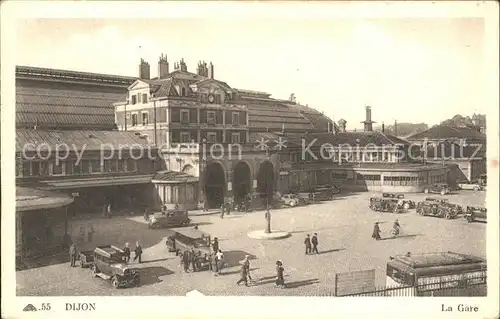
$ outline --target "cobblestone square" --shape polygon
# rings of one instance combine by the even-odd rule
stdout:
[[[468,223],[462,218],[451,220],[418,216],[414,209],[398,215],[371,211],[368,207],[370,196],[379,194],[364,192],[339,194],[333,201],[302,207],[297,207],[272,211],[272,229],[291,232],[291,236],[286,239],[271,241],[255,240],[246,236],[249,231],[265,228],[264,212],[234,213],[222,219],[217,214],[191,217],[200,229],[219,239],[221,248],[229,265],[222,276],[215,276],[210,272],[183,273],[179,258],[166,250],[165,241],[171,230],[165,229],[148,229],[141,217],[117,217],[110,219],[96,219],[94,223],[96,231],[91,245],[110,244],[121,246],[127,241],[132,245],[139,239],[144,246],[143,263],[136,266],[142,269],[141,286],[136,288],[115,289],[107,282],[99,278],[92,278],[88,269],[70,268],[68,262],[16,272],[17,295],[26,296],[135,295],[184,295],[190,291],[197,290],[206,295],[291,295],[300,296],[333,294],[335,273],[359,270],[375,269],[377,286],[385,284],[385,263],[391,255],[409,252],[413,253],[443,251],[451,251],[486,256],[486,223]],[[461,191],[448,196],[450,202],[464,205],[484,205],[485,192]],[[254,280],[249,287],[237,286],[236,282],[239,278],[238,262],[247,254],[251,255],[251,274]],[[379,221],[384,239],[388,237],[393,222],[397,217],[401,225],[401,234],[399,238],[374,241],[371,237],[374,222]],[[305,235],[318,233],[320,255],[305,255],[303,242]],[[275,263],[278,259],[284,261],[286,289],[274,288]],[[406,194],[406,198],[418,201],[430,196],[426,194]]]

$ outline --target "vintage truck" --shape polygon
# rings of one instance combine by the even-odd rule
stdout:
[[[104,246],[99,246],[94,249],[94,259],[91,268],[91,273],[92,277],[99,277],[106,280],[109,280],[114,288],[136,286],[140,286],[140,278],[139,271],[131,267],[126,263],[124,251],[113,245],[106,245]]]
[[[184,228],[182,229],[177,229],[173,235],[168,237],[166,243],[169,252],[174,252],[178,255],[182,255],[186,251],[194,251],[196,257],[197,269],[209,269],[211,252],[211,235],[195,228]]]

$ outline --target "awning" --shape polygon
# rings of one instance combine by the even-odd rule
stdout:
[[[198,182],[198,178],[194,176],[182,172],[172,171],[161,171],[156,174],[152,180],[153,183],[167,183],[171,184],[186,183],[194,183]]]
[[[71,204],[73,201],[73,197],[58,192],[42,190],[33,188],[21,187],[16,187],[16,211],[24,211],[56,208],[65,206]]]
[[[82,179],[76,179],[54,180],[42,181],[41,183],[45,184],[50,189],[66,189],[88,187],[113,186],[121,185],[142,184],[146,184],[150,183],[154,175],[152,174],[145,175],[137,175],[119,176],[97,177],[93,176],[88,178]]]

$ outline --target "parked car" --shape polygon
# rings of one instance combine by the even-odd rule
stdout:
[[[89,250],[85,251],[81,251],[79,255],[79,263],[81,268],[87,268],[91,267],[94,261],[94,251],[92,250]]]
[[[114,288],[136,286],[140,285],[140,276],[138,270],[130,267],[125,261],[125,255],[124,251],[117,247],[112,245],[108,245],[104,246],[99,246],[94,249],[94,260],[90,270],[93,277],[101,277],[102,279],[109,280]]]
[[[195,250],[197,269],[209,269],[211,249],[211,235],[195,228],[185,228],[176,230],[174,234],[168,237],[166,243],[169,252],[175,252],[177,256],[182,254],[187,251]]]
[[[417,204],[416,213],[422,216],[429,216],[441,218],[452,219],[457,216],[457,212],[451,207],[446,203],[442,203],[435,201],[436,202],[428,201],[422,201]]]
[[[462,183],[458,183],[457,185],[458,189],[465,190],[469,190],[480,191],[484,190],[484,187],[478,183],[474,183],[464,182]]]
[[[302,192],[298,192],[293,194],[296,195],[299,201],[299,205],[306,205],[310,204],[311,200],[309,194],[309,193]]]
[[[376,197],[371,197],[370,200],[369,208],[375,211],[385,212],[400,213],[403,211],[403,205],[396,199],[392,199]]]
[[[442,198],[428,197],[424,199],[426,200],[424,201],[430,202],[434,202],[443,203],[448,202],[448,199]]]
[[[449,202],[448,199],[442,198],[437,198],[429,197],[425,199],[426,202],[437,203],[440,205],[446,206],[451,208],[456,214],[460,214],[463,213],[463,209],[461,205],[455,204]]]
[[[156,213],[149,216],[148,225],[149,228],[160,228],[173,227],[188,226],[192,220],[188,216],[188,211],[184,210],[173,210],[169,210],[165,212],[160,213]]]
[[[312,189],[309,196],[312,201],[321,201],[332,200],[333,198],[334,192],[334,188],[330,185],[320,185],[322,186],[317,186]]]
[[[467,206],[466,211],[465,215],[464,213],[464,218],[470,223],[478,221],[481,222],[486,222],[487,216],[487,209],[483,207],[473,206]]]
[[[443,183],[437,183],[429,186],[424,189],[424,193],[438,193],[442,195],[450,194],[451,193],[451,189],[450,185]]]
[[[293,194],[284,194],[281,198],[282,202],[286,205],[291,207],[298,206],[300,201],[297,195]]]
[[[384,198],[399,199],[400,201],[399,203],[402,205],[405,210],[412,209],[413,209],[416,207],[416,203],[414,201],[410,200],[404,199],[404,194],[398,193],[390,193],[384,192],[386,193],[382,193],[382,197]]]
[[[487,175],[485,174],[481,174],[479,178],[478,182],[480,185],[485,186],[487,185]]]

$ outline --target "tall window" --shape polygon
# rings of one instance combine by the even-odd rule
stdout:
[[[100,160],[92,160],[90,161],[91,173],[93,174],[97,173],[101,173],[101,165]]]
[[[185,124],[189,123],[189,110],[181,110],[181,123]]]
[[[181,132],[180,135],[181,139],[181,143],[190,143],[190,133],[188,132]]]
[[[186,88],[182,87],[181,90],[181,96],[187,96],[186,92]]]
[[[142,125],[148,125],[149,123],[149,113],[146,111],[144,111],[141,113],[142,117]]]
[[[232,124],[235,125],[239,125],[239,113],[237,112],[233,112],[232,115]]]
[[[240,133],[232,133],[231,136],[231,143],[236,144],[240,143]]]
[[[216,94],[215,97],[215,103],[217,104],[221,104],[221,96],[220,94]]]
[[[207,135],[207,142],[210,143],[216,143],[217,141],[217,134],[214,132],[208,132]]]
[[[143,93],[142,96],[142,103],[146,104],[148,101],[148,97],[146,93]]]
[[[44,175],[49,175],[49,163],[45,161],[41,162],[40,163],[40,171],[39,175],[46,176]]]
[[[215,124],[216,120],[216,116],[215,111],[207,111],[207,123],[214,124]]]
[[[130,158],[128,159],[127,160],[127,171],[132,172],[136,171],[137,170],[137,166],[135,160]]]
[[[55,163],[57,162],[54,162],[50,165],[52,165],[52,175],[62,175],[63,173],[63,169],[62,164],[61,162]]]
[[[82,160],[79,164],[81,174],[89,174],[90,170],[90,161],[88,160]]]
[[[138,122],[138,115],[137,113],[133,113],[132,116],[132,126],[137,126]]]
[[[131,98],[131,104],[135,105],[137,103],[137,99],[136,95],[132,95]]]
[[[22,170],[22,174],[24,177],[31,176],[31,164],[33,164],[29,161],[23,161]],[[37,163],[37,164],[39,163],[35,162],[33,163]]]

